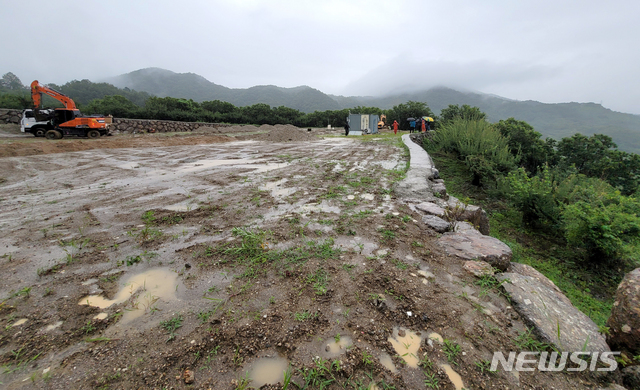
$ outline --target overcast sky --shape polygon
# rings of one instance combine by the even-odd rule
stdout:
[[[147,67],[158,67],[181,73],[196,73],[215,83],[234,88],[270,84],[286,87],[308,85],[327,93],[347,95],[380,95],[440,85],[495,94],[513,99],[549,102],[595,102],[617,111],[640,114],[640,0],[525,1],[521,0],[394,0],[390,1],[360,0],[341,1],[325,0],[166,0],[102,0],[3,0],[0,16],[0,73],[13,72],[26,84],[37,78],[42,83],[62,84],[73,79],[89,79],[93,81]]]

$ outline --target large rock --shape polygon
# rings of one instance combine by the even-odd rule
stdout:
[[[616,292],[615,300],[613,306],[612,312],[607,324],[610,329],[610,333],[607,339],[612,348],[628,350],[634,354],[640,353],[640,268],[636,268],[624,277]]]
[[[478,228],[478,229],[482,234],[489,235],[490,231],[489,219],[486,212],[481,207],[473,205],[466,205],[454,197],[450,196],[445,206],[451,210],[460,210],[453,214],[457,214],[457,220],[462,221],[467,221]]]
[[[510,272],[497,275],[497,279],[504,282],[502,285],[511,298],[514,307],[525,321],[544,342],[554,344],[558,349],[568,352],[584,351],[593,352],[601,352],[610,351],[605,339],[599,332],[599,328],[590,318],[573,306],[563,294],[550,287],[551,281],[541,281],[540,276],[536,277],[521,275],[517,273]]]
[[[436,216],[441,217],[445,216],[445,209],[439,206],[434,203],[428,202],[423,202],[417,205],[414,207],[418,210],[422,211],[424,213]]]
[[[512,262],[509,267],[507,271],[530,277],[538,281],[557,293],[560,299],[563,299],[567,304],[571,304],[571,302],[553,282],[541,273],[534,268],[530,266],[525,264]]]
[[[450,223],[446,221],[441,218],[434,215],[425,215],[422,219],[423,223],[424,223],[429,227],[437,232],[442,233],[448,231],[450,228]]]
[[[503,271],[507,269],[510,263],[512,255],[511,249],[505,244],[496,238],[484,235],[479,232],[469,224],[465,222],[461,222],[457,224],[455,232],[449,232],[440,237],[437,242],[448,254],[453,255],[465,260],[478,260],[487,262],[492,266]]]

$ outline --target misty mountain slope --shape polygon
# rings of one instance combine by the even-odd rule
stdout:
[[[384,108],[390,108],[396,105],[410,100],[426,102],[434,112],[438,113],[450,104],[477,106],[486,113],[490,122],[494,122],[511,117],[527,122],[545,137],[551,137],[558,140],[564,137],[568,137],[578,132],[589,136],[595,134],[606,134],[612,137],[621,150],[640,154],[640,116],[616,112],[594,103],[560,103],[552,104],[533,101],[517,101],[491,95],[472,92],[461,92],[449,88],[439,87],[424,91],[377,98],[371,97],[333,97],[343,104],[373,106]]]
[[[260,103],[268,104],[273,107],[284,106],[307,112],[330,110],[336,110],[341,108],[337,102],[327,95],[318,90],[306,86],[302,86],[291,88],[285,88],[270,85],[266,86],[256,86],[246,89],[232,89],[233,96],[228,101],[237,106],[245,106]]]
[[[332,98],[318,90],[305,86],[290,88],[284,88],[271,85],[263,86],[256,86],[246,89],[231,89],[211,82],[201,76],[191,73],[178,73],[158,68],[146,68],[105,80],[121,89],[126,87],[138,91],[144,91],[157,96],[192,99],[197,102],[219,100],[226,101],[237,106],[246,106],[261,103],[268,104],[273,107],[285,106],[305,112],[312,112],[316,110],[333,110],[341,108]]]
[[[198,102],[216,100],[226,101],[238,106],[243,106],[264,103],[273,107],[284,106],[307,112],[342,109],[359,106],[376,107],[387,109],[410,100],[426,102],[436,115],[450,104],[477,106],[487,114],[489,121],[494,122],[511,117],[528,122],[545,137],[557,139],[570,136],[578,132],[586,135],[601,134],[610,135],[622,150],[640,154],[640,116],[615,112],[593,103],[566,103],[550,104],[533,101],[518,101],[492,95],[474,92],[463,92],[444,87],[439,87],[417,92],[396,94],[382,97],[350,97],[329,95],[307,86],[284,88],[271,85],[257,86],[245,89],[231,89],[211,82],[201,76],[191,73],[181,74],[158,68],[146,68],[105,80],[121,88],[125,87],[163,97],[167,96],[192,99]]]
[[[227,100],[231,95],[231,89],[211,82],[199,75],[191,73],[184,73],[180,74],[168,70],[157,68],[146,68],[104,80],[120,88],[129,88],[138,91],[143,91],[161,97],[170,97],[192,99],[196,101]]]

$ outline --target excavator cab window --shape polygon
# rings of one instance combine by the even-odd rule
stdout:
[[[79,116],[79,111],[69,110],[55,110],[55,121],[57,125],[73,120],[78,114]]]

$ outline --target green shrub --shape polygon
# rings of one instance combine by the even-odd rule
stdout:
[[[566,205],[562,216],[564,224],[565,238],[570,246],[585,250],[588,258],[594,261],[608,262],[623,261],[634,263],[640,260],[640,202],[637,198],[621,196],[618,191],[602,192],[602,189],[592,186],[578,188],[580,200]]]
[[[504,178],[500,182],[500,190],[505,196],[523,215],[523,222],[535,227],[550,226],[556,226],[560,223],[561,209],[557,196],[556,191],[558,184],[554,176],[550,171],[548,167],[544,166],[535,176],[529,177],[525,169],[521,168],[511,172]]]
[[[491,123],[481,120],[470,120],[455,118],[436,131],[431,140],[425,141],[425,148],[430,151],[441,151],[454,153],[467,164],[474,176],[473,181],[475,185],[485,184],[496,180],[498,176],[510,171],[515,168],[515,158],[510,152],[507,138],[500,134]]]

